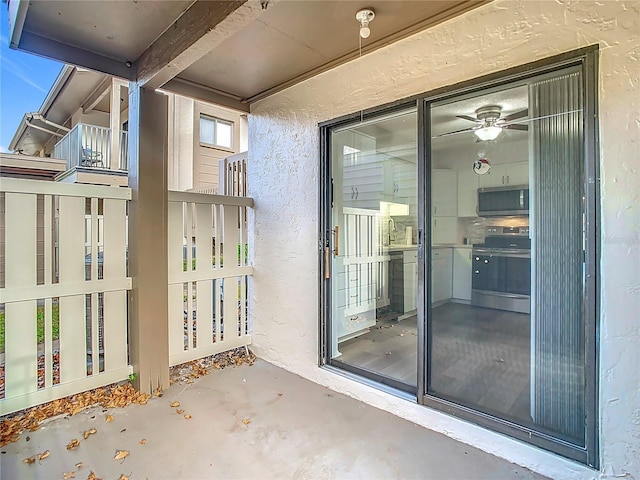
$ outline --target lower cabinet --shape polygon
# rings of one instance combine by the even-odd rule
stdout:
[[[432,269],[431,284],[432,304],[434,303],[446,301],[452,298],[453,288],[452,281],[453,267],[452,248],[434,248],[432,251]]]
[[[453,248],[453,298],[461,300],[470,301],[471,299],[472,277],[472,250],[471,245],[467,247],[459,247]]]
[[[399,319],[405,318],[415,313],[417,306],[418,274],[417,253],[417,249],[412,249],[402,252],[394,252],[390,254],[390,271],[391,307],[395,312],[401,313]]]

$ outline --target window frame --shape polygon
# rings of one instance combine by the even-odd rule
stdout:
[[[199,145],[203,147],[219,149],[227,151],[233,151],[234,139],[234,128],[235,124],[233,121],[224,119],[204,113],[199,113],[198,131]],[[218,125],[219,123],[227,125],[230,127],[230,145],[228,146],[217,143],[218,135]],[[202,122],[203,118],[209,121],[212,121],[214,126],[213,131],[213,135],[214,143],[210,143],[202,140]]]

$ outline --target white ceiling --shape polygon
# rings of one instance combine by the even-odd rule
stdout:
[[[484,4],[490,0],[271,0],[249,0],[248,4],[260,13],[218,44],[213,44],[204,56],[194,56],[194,63],[182,68],[175,78],[191,88],[200,88],[201,99],[208,100],[206,92],[214,92],[236,101],[238,110],[248,110],[246,104],[355,58],[359,52],[359,25],[355,18],[356,11],[365,7],[374,8],[376,15],[370,26],[372,35],[362,42],[362,54],[370,52]],[[193,40],[177,20],[187,18],[183,25],[191,25],[189,13],[202,10],[204,1],[183,0],[125,1],[98,0],[86,1],[50,0],[30,0],[26,9],[24,25],[17,47],[34,53],[128,79],[137,79],[138,61],[148,53],[151,46],[184,45],[187,49]],[[172,58],[161,58],[164,51],[159,46],[153,55],[160,55],[157,59],[171,66]],[[207,48],[207,44],[198,44],[196,54]],[[209,1],[212,10],[221,1]],[[236,1],[239,13],[244,1]]]

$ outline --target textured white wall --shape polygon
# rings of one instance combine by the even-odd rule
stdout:
[[[249,128],[249,189],[256,202],[253,234],[255,272],[250,304],[257,355],[298,374],[554,478],[640,477],[640,179],[640,91],[640,1],[497,1],[297,85],[253,105]],[[560,53],[597,43],[601,46],[599,83],[602,226],[600,369],[601,474],[556,456],[420,406],[390,396],[317,367],[318,333],[318,187],[319,147],[318,122]]]

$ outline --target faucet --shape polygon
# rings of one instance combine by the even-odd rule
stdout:
[[[395,223],[393,219],[391,218],[389,218],[388,223],[388,237],[389,239],[388,244],[391,245],[392,236],[392,232],[393,232],[397,231]]]

